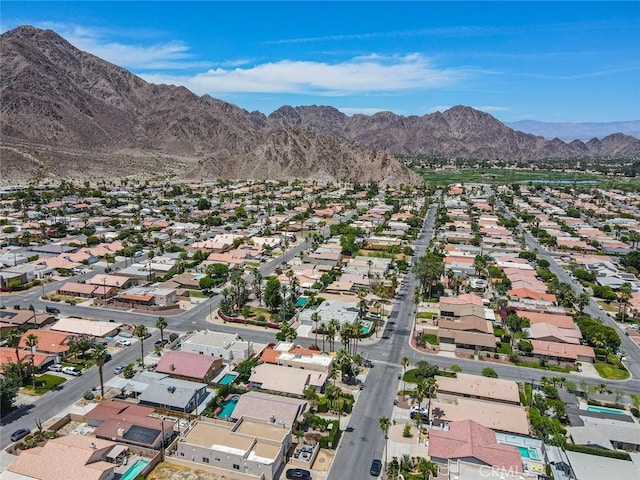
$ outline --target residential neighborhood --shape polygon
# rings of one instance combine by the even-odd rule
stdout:
[[[6,189],[0,192],[0,356],[2,415],[0,479],[98,478],[171,478],[181,468],[205,479],[352,478],[424,478],[470,480],[478,478],[588,480],[602,477],[603,468],[619,479],[640,477],[640,194],[590,185],[517,183],[507,185],[458,183],[442,187],[379,186],[375,184],[254,181],[178,184],[129,181],[117,185],[106,183]]]

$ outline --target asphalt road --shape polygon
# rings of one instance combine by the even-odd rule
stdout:
[[[410,272],[405,278],[405,286],[400,289],[399,294],[403,297],[395,305],[389,316],[379,342],[372,346],[362,349],[361,355],[374,361],[374,366],[368,373],[364,388],[360,393],[329,472],[327,478],[361,479],[370,478],[369,469],[373,459],[378,458],[384,461],[382,454],[384,450],[384,437],[379,427],[379,418],[384,416],[392,418],[393,402],[398,390],[399,382],[397,372],[401,370],[400,363],[402,357],[411,352],[409,345],[414,310],[413,293],[417,283],[414,274]],[[421,256],[432,237],[437,205],[433,204],[429,210],[415,249],[415,257]]]

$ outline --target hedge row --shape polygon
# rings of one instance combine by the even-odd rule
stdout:
[[[566,450],[593,455],[624,460],[631,461],[630,455],[626,452],[606,450],[601,448],[580,445],[570,444],[566,444],[565,449]]]

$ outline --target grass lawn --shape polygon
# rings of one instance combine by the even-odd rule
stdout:
[[[431,319],[438,315],[437,314],[436,312],[420,312],[417,314],[417,318],[422,319]]]
[[[267,320],[268,321],[272,319],[273,318],[273,314],[268,309],[264,308],[254,307],[250,307],[250,311],[251,311],[249,318],[253,318],[258,316],[259,315],[264,315]]]
[[[574,371],[572,369],[555,366],[552,365],[542,366],[537,362],[529,362],[520,360],[514,363],[518,366],[532,368],[551,371],[561,373],[570,373]]]
[[[191,290],[189,290],[189,295],[190,297],[199,298],[208,298],[208,296],[203,293],[199,291]]]
[[[602,378],[620,380],[629,378],[629,371],[620,368],[616,365],[601,361],[595,361],[594,366]]]
[[[433,334],[428,334],[425,336],[427,342],[432,345],[439,345],[439,342],[437,336]]]
[[[498,347],[497,352],[501,354],[507,354],[507,355],[511,353],[511,348],[509,343],[507,342],[500,342],[500,346]]]
[[[502,337],[506,333],[504,329],[500,327],[494,327],[494,335],[497,337]]]
[[[36,388],[35,392],[37,395],[41,395],[45,393],[55,387],[65,382],[66,380],[65,378],[53,375],[48,374],[44,374],[36,377]]]

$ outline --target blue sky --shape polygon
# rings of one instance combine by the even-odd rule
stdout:
[[[119,65],[152,82],[183,85],[198,94],[208,94],[247,109],[269,113],[283,105],[331,105],[348,114],[389,110],[404,115],[421,115],[463,104],[491,113],[502,121],[530,119],[545,121],[590,122],[640,119],[640,2],[316,2],[36,2],[3,0],[0,21],[2,32],[23,24],[53,29],[77,47]]]

